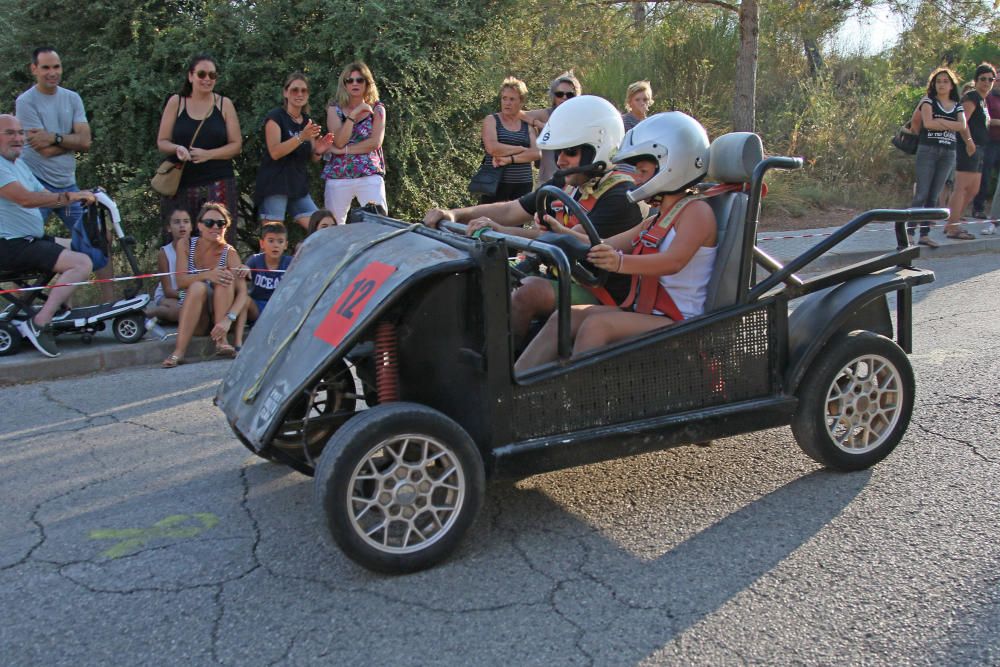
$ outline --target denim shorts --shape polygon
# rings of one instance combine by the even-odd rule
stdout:
[[[258,216],[260,220],[269,220],[284,221],[286,213],[294,220],[311,216],[318,209],[310,195],[307,194],[301,197],[289,200],[286,195],[272,195],[265,198],[260,204],[258,210]]]

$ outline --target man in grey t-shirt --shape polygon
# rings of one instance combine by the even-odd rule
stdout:
[[[91,134],[82,100],[77,93],[60,86],[62,71],[61,59],[52,47],[38,47],[32,54],[31,71],[37,82],[16,99],[16,116],[25,130],[27,139],[21,159],[49,192],[77,192],[75,152],[87,152],[91,144]],[[63,221],[70,233],[73,249],[89,255],[100,278],[112,278],[111,266],[106,266],[108,259],[102,252],[91,247],[85,239],[83,224],[83,207],[78,201],[67,206],[40,209],[44,220],[53,212]],[[106,301],[114,297],[113,289],[109,283],[103,283],[102,290]]]

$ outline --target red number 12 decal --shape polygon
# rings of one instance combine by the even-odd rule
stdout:
[[[334,346],[338,346],[363,311],[369,300],[396,268],[380,262],[371,262],[360,271],[351,282],[348,287],[338,298],[326,316],[314,332],[314,336]]]

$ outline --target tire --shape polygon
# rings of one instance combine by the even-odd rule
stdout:
[[[892,340],[868,331],[857,331],[830,341],[809,369],[800,387],[798,407],[792,423],[792,430],[798,444],[807,455],[827,467],[842,471],[854,471],[868,468],[885,458],[899,443],[909,424],[914,404],[915,383],[912,368],[905,352]]]
[[[3,320],[0,324],[0,356],[5,356],[12,355],[18,352],[22,344],[22,336],[13,323]]]
[[[113,322],[113,333],[115,337],[119,342],[127,344],[135,343],[142,339],[146,332],[144,317],[140,314],[132,314],[116,317]]]
[[[350,559],[371,570],[393,574],[413,572],[433,566],[450,555],[472,524],[483,501],[485,476],[482,458],[470,436],[459,425],[441,413],[421,405],[399,402],[379,405],[359,413],[333,435],[322,454],[316,470],[314,492],[316,504],[331,537]]]
[[[309,459],[318,458],[331,435],[353,416],[356,408],[357,398],[353,375],[345,362],[341,360],[329,367],[321,378],[295,401],[283,417],[283,421],[270,446],[300,460],[312,469]],[[308,453],[308,458],[303,451],[303,445]]]

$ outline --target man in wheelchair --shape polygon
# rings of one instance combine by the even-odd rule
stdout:
[[[60,282],[71,283],[85,280],[91,272],[92,262],[87,255],[65,248],[45,233],[40,208],[58,208],[79,200],[89,205],[94,202],[94,195],[88,191],[54,193],[47,191],[19,159],[25,142],[25,133],[15,116],[3,113],[0,117],[0,220],[0,273],[6,281],[30,274],[60,274]],[[17,329],[43,354],[51,358],[59,355],[49,324],[59,308],[69,297],[76,287],[54,287],[39,311],[32,316],[29,306],[31,299],[15,301],[26,310],[24,320],[18,322]]]
[[[620,113],[608,102],[600,97],[584,95],[567,100],[553,111],[538,140],[538,148],[555,151],[558,170],[554,179],[545,185],[557,185],[573,197],[587,213],[601,237],[610,237],[628,230],[642,221],[641,208],[626,196],[634,184],[632,177],[614,170],[612,158],[625,133]],[[572,228],[578,223],[556,200],[548,211],[536,211],[536,193],[532,192],[516,200],[455,209],[431,209],[425,214],[424,223],[435,228],[442,219],[467,224],[469,235],[485,228],[527,238],[536,238],[547,231],[546,219],[558,218],[564,227]],[[524,340],[533,320],[546,318],[556,309],[555,281],[533,276],[523,279],[511,298],[511,328],[516,340]],[[605,301],[621,302],[629,292],[628,276],[611,276],[602,293]],[[575,283],[571,295],[574,304],[601,304],[600,297]],[[534,227],[524,227],[537,216],[541,218]]]

